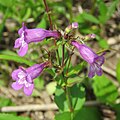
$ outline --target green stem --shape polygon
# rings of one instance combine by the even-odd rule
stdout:
[[[104,52],[109,52],[111,50],[109,49],[105,49],[98,51],[97,54],[100,54]]]
[[[64,57],[65,51],[65,45],[63,43],[62,48],[62,68],[64,65],[64,59],[65,55]]]
[[[60,58],[59,54],[58,49],[56,50],[57,58],[60,66],[61,62],[60,64]]]
[[[70,87],[67,86],[67,78],[65,78],[64,73],[63,71],[62,74],[65,84],[65,92],[68,105],[69,109],[71,113],[74,111],[72,105],[71,95],[70,91]]]
[[[70,88],[66,86],[66,97],[70,111],[71,112],[73,112],[72,104],[70,92]]]
[[[62,74],[63,76],[66,87],[65,85],[65,92],[68,105],[70,111],[72,114],[74,110],[72,106],[72,102],[71,98],[70,87],[67,86],[67,79],[64,78],[64,73]]]
[[[66,71],[66,76],[68,73],[68,72],[71,60],[73,53],[73,52],[75,48],[75,46],[72,50],[71,56],[70,54],[68,61],[69,59],[68,63],[68,67]]]

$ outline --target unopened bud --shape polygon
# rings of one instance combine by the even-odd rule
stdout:
[[[78,28],[78,24],[79,23],[75,22],[71,24],[67,27],[66,26],[65,33],[68,34],[69,33],[74,29]]]
[[[97,36],[94,34],[89,34],[86,36],[85,37],[84,39],[86,40],[93,39]]]
[[[75,22],[73,23],[72,24],[72,29],[74,29],[78,28],[78,24],[79,23]]]

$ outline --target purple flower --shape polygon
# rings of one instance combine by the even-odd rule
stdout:
[[[84,44],[81,44],[75,41],[72,41],[72,45],[73,45],[78,49],[80,54],[82,58],[90,64],[90,67],[88,76],[91,78],[96,75],[95,74],[95,73],[99,76],[103,75],[102,74],[102,68],[101,67],[104,62],[104,56],[102,56],[106,53],[105,52],[101,55],[99,56],[90,48]]]
[[[59,38],[60,36],[60,34],[56,31],[47,30],[39,28],[32,29],[28,29],[23,22],[22,26],[23,27],[19,29],[18,33],[20,36],[20,38],[16,39],[15,43],[14,48],[20,48],[18,52],[19,57],[20,56],[23,56],[27,53],[28,49],[28,44],[32,42],[39,42],[43,40],[48,37],[50,37]]]
[[[12,79],[16,81],[17,82],[13,82],[12,84],[12,88],[15,90],[19,90],[23,88],[24,92],[27,96],[31,95],[34,88],[34,84],[33,79],[37,78],[41,73],[43,70],[48,64],[48,62],[47,62],[40,64],[36,64],[26,69],[22,68],[24,67],[19,67],[19,69],[13,71],[12,74]]]

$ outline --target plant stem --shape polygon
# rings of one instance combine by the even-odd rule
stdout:
[[[71,60],[73,54],[71,53],[70,58],[69,56],[68,67],[66,71],[66,76],[68,73],[68,72]],[[72,52],[74,51],[75,47],[72,49]]]
[[[50,28],[52,31],[53,27],[52,22],[49,9],[47,4],[46,0],[43,0],[46,10],[50,24]]]
[[[74,110],[72,106],[71,95],[70,91],[70,87],[67,86],[67,78],[65,78],[64,73],[63,71],[62,74],[65,84],[65,90],[66,98],[70,112],[72,113]]]
[[[66,97],[70,111],[71,112],[73,112],[72,103],[70,94],[70,90],[69,87],[66,86]]]
[[[60,66],[60,63],[61,65],[59,53],[57,48],[56,52],[57,56],[57,58]]]
[[[46,10],[48,17],[48,18],[50,25],[50,29],[53,30],[53,27],[51,18],[49,8],[47,4],[46,0],[43,0]],[[54,44],[56,47],[56,39],[54,39]]]
[[[65,72],[62,72],[63,80],[64,78],[65,88],[65,92],[68,105],[70,112],[72,113],[74,110],[72,106],[71,95],[70,91],[70,87],[67,86],[67,78],[65,78],[64,73]]]
[[[63,44],[62,47],[62,68],[64,65],[64,56],[65,52],[64,54],[65,50],[65,44]]]

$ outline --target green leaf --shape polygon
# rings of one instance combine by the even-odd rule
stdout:
[[[99,24],[99,20],[95,17],[92,15],[88,13],[85,13],[85,12],[80,15],[86,20],[96,24]]]
[[[111,104],[115,102],[118,96],[118,92],[116,86],[111,82],[109,78],[108,78],[103,75],[104,76],[99,77],[101,76],[96,76],[92,79],[94,80],[92,87],[93,85],[93,89],[95,94],[97,98],[98,99],[102,102],[108,103]]]
[[[20,117],[10,114],[0,113],[0,120],[9,120],[7,119],[12,120],[30,120],[30,118],[26,117]]]
[[[54,93],[55,93],[57,83],[56,85],[56,82],[50,82],[50,83],[46,85],[46,89],[50,96],[51,95]]]
[[[44,81],[42,76],[37,77],[34,81],[35,87],[35,88],[39,89],[39,90],[44,88]]]
[[[67,76],[70,76],[74,74],[78,74],[78,72],[80,72],[82,70],[86,63],[84,62],[81,63],[75,66],[73,66],[70,68],[68,73]]]
[[[73,86],[74,84],[82,82],[83,78],[81,78],[78,76],[69,78],[68,77],[67,84],[68,82],[68,86]]]
[[[46,26],[46,21],[43,17],[42,20],[37,24],[37,28],[42,28],[46,29],[47,24]]]
[[[70,98],[72,102],[72,107],[74,110],[78,110],[81,109],[85,101],[85,89],[79,84],[77,84],[73,86],[68,88],[70,93]],[[68,102],[66,98],[66,95],[64,90],[59,86],[56,87],[55,98],[55,102],[59,108],[60,110],[66,112],[64,111],[69,111]]]
[[[69,111],[68,105],[66,99],[65,91],[58,85],[56,87],[55,96],[54,100],[57,105],[61,111]]]
[[[103,48],[109,48],[109,46],[106,40],[102,39],[99,41],[99,44],[102,49]]]
[[[105,49],[109,48],[109,46],[107,42],[108,41],[96,35],[96,39],[97,39],[99,44],[101,48],[105,48]]]
[[[0,54],[5,55],[13,55],[18,56],[15,52],[11,51],[6,49],[7,50],[4,50],[0,51]]]
[[[27,9],[24,16],[22,20],[25,21],[30,17],[32,12],[31,9],[32,8],[27,8]]]
[[[99,18],[100,22],[104,24],[113,14],[115,12],[117,5],[119,2],[119,0],[115,0],[110,2],[109,6],[106,6],[103,0],[99,0],[98,2],[98,6],[100,14]]]
[[[115,104],[112,109],[114,110],[116,114],[115,113],[116,117],[116,120],[120,120],[120,104]]]
[[[55,68],[46,68],[44,71],[50,74],[54,77],[56,73],[55,70]]]
[[[77,84],[72,87],[70,89],[72,101],[72,103],[74,110],[80,110],[84,104],[85,102],[85,88],[81,86],[79,85],[81,84]]]
[[[56,114],[55,116],[55,120],[71,120],[71,113],[69,112],[63,112],[65,113]]]
[[[0,97],[0,107],[8,106],[12,104],[11,100],[7,98]]]
[[[103,0],[100,0],[98,3],[98,5],[99,11],[102,16],[106,15],[107,11],[107,7]]]
[[[119,82],[120,84],[120,59],[119,61],[116,68],[116,75],[117,79]]]
[[[0,4],[6,7],[11,7],[13,5],[15,5],[13,4],[17,1],[15,0],[0,0]]]
[[[80,110],[76,110],[72,113],[70,112],[66,112],[60,113],[55,115],[55,120],[101,120],[101,115],[97,107],[84,107]]]
[[[8,55],[4,55],[0,54],[0,58],[1,60],[5,60],[14,61],[19,63],[23,63],[30,66],[34,64],[36,64],[32,62],[28,60],[27,60],[24,58],[22,58],[18,56]]]
[[[85,22],[84,18],[80,16],[82,15],[80,14],[73,18],[74,22],[75,21],[82,24],[83,23]]]
[[[100,11],[99,19],[101,23],[105,23],[107,19],[107,9],[108,11],[106,4],[102,1],[104,0],[100,0],[98,3],[99,13]]]
[[[58,42],[59,47],[58,45],[58,51],[60,59],[62,59],[62,41]],[[60,45],[59,46],[59,44],[60,44]]]
[[[97,107],[83,107],[81,110],[77,111],[74,112],[74,116],[73,120],[101,120],[101,116],[99,111]]]
[[[58,8],[58,4],[57,6],[52,6],[52,7],[54,10],[55,11],[61,14],[65,14],[65,7],[63,6],[59,6]]]
[[[111,2],[110,7],[109,5],[107,15],[108,19],[112,16],[115,11],[117,6],[119,2],[119,0],[113,0],[115,1]]]

